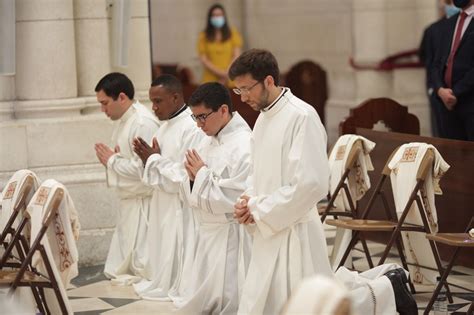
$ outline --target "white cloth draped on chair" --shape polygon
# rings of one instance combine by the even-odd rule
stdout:
[[[0,233],[2,232],[6,225],[13,212],[14,208],[19,200],[21,190],[26,181],[27,177],[30,176],[33,178],[33,189],[31,190],[26,198],[25,203],[28,204],[38,187],[40,182],[39,178],[37,177],[35,173],[29,170],[23,169],[24,170],[19,170],[10,178],[2,192],[1,206],[0,219]],[[15,222],[16,225],[21,221],[21,216],[18,216]]]
[[[78,275],[78,254],[76,243],[79,236],[80,226],[77,213],[71,198],[65,186],[53,179],[50,179],[43,182],[30,203],[27,210],[31,218],[31,242],[33,242],[40,230],[47,215],[47,210],[57,189],[63,189],[64,193],[58,209],[58,214],[52,221],[45,235],[42,240],[42,244],[45,248],[49,260],[55,277],[69,313],[72,314],[72,310],[68,300],[66,289],[69,284],[71,279]],[[60,314],[60,308],[53,290],[49,289],[45,289],[45,295],[48,306],[53,314]],[[39,252],[36,252],[31,263],[35,267],[43,274],[47,274],[43,260]]]
[[[388,166],[392,171],[390,175],[397,214],[400,217],[413,189],[415,187],[417,180],[416,176],[422,160],[429,149],[432,149],[434,153],[433,171],[428,173],[424,183],[424,191],[426,195],[419,194],[426,211],[425,212],[432,233],[438,232],[438,224],[437,213],[435,205],[435,194],[442,194],[439,184],[439,180],[450,167],[445,161],[434,146],[426,143],[409,143],[401,146],[393,157]],[[439,276],[437,266],[428,241],[423,233],[402,231],[402,236],[403,242],[406,252],[407,260],[412,278],[415,283],[431,284],[435,282],[437,276]],[[405,223],[423,225],[422,219],[416,203],[413,204],[405,220]],[[425,266],[433,269],[435,271],[424,268],[418,266]]]
[[[355,202],[361,199],[370,188],[370,180],[368,172],[374,170],[370,156],[370,152],[375,148],[375,143],[361,136],[350,134],[340,136],[329,156],[330,178],[329,188],[331,195],[334,193],[339,182],[345,171],[345,166],[352,148],[357,140],[362,140],[362,151],[358,154],[355,169],[350,172],[346,181],[355,207]],[[352,236],[352,232],[346,229],[336,228],[336,235],[332,252],[330,256],[330,263],[335,272],[349,243]],[[345,192],[342,188],[335,200],[334,205],[339,211],[350,211],[349,203]],[[350,267],[352,259],[350,255],[344,264]],[[339,217],[342,219],[345,217]]]

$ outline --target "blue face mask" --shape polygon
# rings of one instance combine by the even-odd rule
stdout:
[[[221,28],[223,27],[225,23],[225,19],[224,16],[213,16],[215,17],[211,17],[210,20],[211,25],[215,27],[216,28]]]
[[[445,10],[446,17],[449,18],[452,16],[453,16],[461,11],[461,9],[453,5],[448,5],[446,4],[444,8]]]

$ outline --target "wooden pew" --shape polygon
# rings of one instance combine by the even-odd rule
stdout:
[[[399,145],[410,142],[422,142],[429,143],[435,146],[446,161],[451,167],[439,182],[444,195],[436,195],[435,199],[439,223],[439,232],[463,232],[474,212],[474,143],[470,142],[391,132],[384,132],[361,128],[356,128],[356,133],[375,142],[376,146],[370,155],[375,168],[375,172],[370,172],[371,182],[374,186],[380,176],[380,171],[390,153]],[[474,268],[474,260],[470,251],[460,253],[457,263],[470,268]],[[386,219],[381,201],[377,200],[370,219]],[[450,259],[453,249],[439,243],[441,258],[446,261]],[[366,238],[379,242],[387,242],[389,236],[379,233],[375,235],[368,234]],[[390,208],[395,209],[390,185],[385,185],[385,190],[388,197]],[[361,209],[364,209],[368,200],[364,197],[360,202]]]

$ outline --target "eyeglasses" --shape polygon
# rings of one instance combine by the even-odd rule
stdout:
[[[205,123],[207,118],[213,113],[214,113],[214,111],[210,111],[212,112],[205,114],[201,114],[197,115],[191,114],[192,119],[195,121],[199,121],[199,122],[204,124]]]
[[[260,81],[258,81],[250,87],[248,88],[244,88],[238,89],[240,88],[234,88],[233,91],[235,94],[240,95],[245,94],[249,94],[251,89],[252,89],[258,84],[262,82]]]

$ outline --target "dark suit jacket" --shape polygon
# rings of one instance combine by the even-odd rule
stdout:
[[[474,19],[472,19],[463,36],[454,58],[452,78],[452,89],[458,100],[455,110],[465,112],[474,112]],[[444,76],[456,25],[459,13],[441,23],[438,29],[440,33],[440,45],[435,54],[435,58],[433,66],[430,72],[430,80],[433,85],[435,94],[440,87],[446,87],[444,80]]]
[[[430,25],[425,29],[419,49],[419,57],[420,61],[424,66],[426,70],[426,81],[427,89],[433,88],[433,84],[431,83],[430,70],[433,67],[435,59],[435,51],[441,47],[441,36],[440,29],[447,18],[443,18],[437,21]]]

